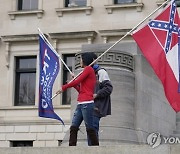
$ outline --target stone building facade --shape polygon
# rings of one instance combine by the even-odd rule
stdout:
[[[71,120],[71,105],[74,109],[76,93],[73,90],[57,97],[53,100],[54,110],[64,121],[66,126],[62,126],[57,120],[45,119],[38,117],[38,99],[39,65],[38,55],[39,51],[38,34],[39,27],[48,37],[53,46],[74,72],[79,72],[78,61],[78,53],[85,51],[92,51],[100,54],[135,26],[161,4],[165,1],[161,0],[100,0],[52,0],[0,0],[0,13],[1,17],[0,24],[0,105],[0,147],[21,146],[47,147],[51,146],[60,146],[63,139],[69,127]],[[141,54],[136,44],[129,35],[98,62],[107,69],[110,75],[114,88],[112,96],[112,115],[102,120],[101,128],[102,132],[101,139],[102,144],[121,143],[144,143],[148,133],[157,131],[166,136],[180,133],[178,128],[180,127],[178,113],[176,114],[169,105],[164,95],[162,86],[147,62]],[[56,92],[69,76],[66,69],[62,66],[53,88],[53,92]],[[80,133],[79,138],[85,140],[85,135]]]

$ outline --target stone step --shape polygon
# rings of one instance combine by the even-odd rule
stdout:
[[[0,153],[3,154],[47,154],[91,154],[179,154],[180,149],[180,145],[172,145],[164,144],[152,149],[149,145],[127,145],[109,146],[89,147],[85,146],[67,147],[35,147],[24,147],[4,148],[0,148]]]

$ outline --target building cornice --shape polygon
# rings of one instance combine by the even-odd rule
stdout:
[[[97,33],[94,31],[81,31],[77,32],[70,32],[54,33],[48,33],[52,40],[53,39],[63,40],[66,39],[81,39],[85,38],[94,39],[96,37]],[[38,34],[24,34],[22,35],[7,35],[1,36],[2,41],[5,42],[18,42],[31,41],[38,40]]]
[[[107,43],[109,38],[112,37],[118,37],[116,36],[120,37],[126,35],[124,34],[128,34],[126,33],[130,31],[130,29],[116,29],[114,30],[99,30],[100,35],[103,39],[103,42],[106,43]]]
[[[99,30],[100,35],[103,36],[120,36],[124,35],[132,29],[116,29],[114,30]]]
[[[56,42],[58,41],[56,40],[62,40],[67,39],[71,40],[72,39],[86,39],[88,44],[92,44],[93,41],[97,34],[95,31],[82,31],[78,32],[71,32],[55,33],[49,33],[50,38]],[[38,34],[25,34],[21,35],[7,35],[1,36],[2,41],[5,43],[6,47],[5,55],[7,64],[6,65],[8,68],[9,66],[10,50],[10,46],[12,43],[19,42],[37,41],[39,40]]]
[[[61,40],[72,39],[87,39],[88,44],[92,44],[93,39],[96,37],[97,33],[94,31],[81,31],[77,32],[71,32],[55,33],[49,33],[49,34],[52,40],[53,39]]]
[[[25,34],[21,35],[7,35],[1,36],[3,42],[9,42],[9,43],[13,42],[17,42],[32,41],[37,41],[38,39],[38,34]]]
[[[59,40],[64,39],[69,39],[84,38],[91,37],[95,38],[97,34],[95,31],[80,31],[76,32],[70,32],[56,33],[49,33],[49,35],[50,35],[52,39],[61,39]]]
[[[22,35],[7,35],[1,36],[2,41],[4,42],[6,47],[4,48],[6,49],[5,52],[6,61],[6,65],[9,69],[10,52],[10,45],[15,42],[21,42],[34,41],[38,41],[38,34],[28,34],[24,35],[24,34]]]

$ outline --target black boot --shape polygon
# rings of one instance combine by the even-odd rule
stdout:
[[[76,146],[77,142],[77,136],[79,128],[74,126],[71,126],[70,129],[70,135],[69,142],[69,146]]]
[[[91,146],[99,146],[99,141],[96,134],[95,130],[92,128],[87,128],[86,130],[90,140],[91,144]]]

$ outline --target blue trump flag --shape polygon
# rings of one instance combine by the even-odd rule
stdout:
[[[44,37],[45,36],[39,35],[40,50],[39,55],[40,77],[39,75],[39,115],[40,117],[56,119],[62,122],[63,126],[64,124],[63,120],[54,112],[54,111],[52,103],[52,88],[55,80],[59,71],[59,58],[58,54],[53,51],[49,44]]]

